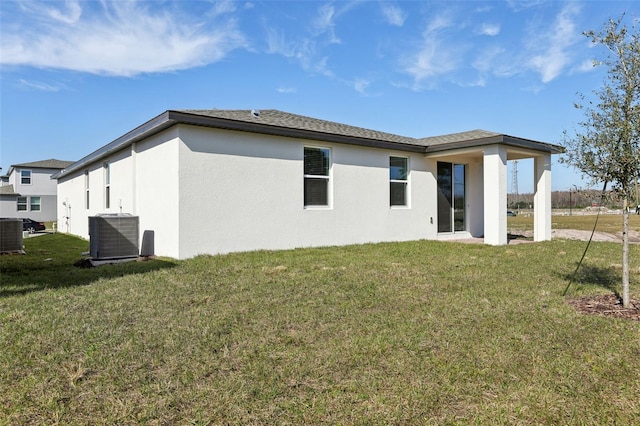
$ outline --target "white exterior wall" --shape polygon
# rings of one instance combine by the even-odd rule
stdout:
[[[483,166],[482,158],[471,160],[467,165],[468,169],[466,178],[466,192],[465,196],[467,212],[467,228],[471,236],[478,238],[484,236],[484,207],[485,209]]]
[[[180,149],[180,259],[204,253],[222,253],[263,249],[283,249],[299,247],[337,245],[385,241],[397,241],[436,238],[436,227],[428,222],[436,213],[436,181],[426,169],[423,156],[372,148],[291,139],[179,125],[180,138],[183,143]],[[303,150],[305,146],[331,148],[331,206],[327,208],[303,208]],[[389,155],[409,156],[409,208],[389,208]]]
[[[502,245],[507,244],[507,220],[506,211],[507,201],[506,197],[507,191],[507,153],[505,147],[498,145],[493,145],[485,148],[483,160],[484,212],[484,243],[492,245]]]
[[[63,175],[58,181],[58,229],[88,239],[88,217],[103,213],[128,213],[140,217],[140,239],[145,230],[154,230],[155,244],[161,243],[167,249],[162,255],[178,258],[177,218],[178,214],[177,191],[178,141],[175,130],[170,129],[146,140],[93,163],[88,166],[69,175]],[[105,203],[105,177],[104,162],[110,163],[110,195],[111,201],[108,209]],[[90,200],[88,210],[85,201],[85,170],[89,170],[89,194]]]
[[[65,232],[88,238],[87,220],[86,219],[87,215],[84,205],[84,198],[85,194],[84,187],[84,171],[80,171],[67,175],[62,178],[58,179],[57,227],[60,232]]]
[[[0,217],[7,218],[12,218],[17,217],[17,195],[0,195]]]
[[[552,236],[551,197],[551,156],[547,153],[546,155],[534,157],[534,180],[535,184],[534,201],[534,241],[541,241],[550,240]]]
[[[173,127],[151,138],[147,139],[132,146],[133,160],[131,164],[135,177],[130,184],[130,190],[135,196],[131,212],[139,217],[141,240],[145,232],[153,232],[154,254],[176,258],[180,258],[179,219],[181,213],[180,194],[180,179],[179,168],[180,142],[177,128]],[[199,181],[195,184],[200,187],[205,187],[205,182]],[[200,220],[204,219],[205,214],[201,214]]]
[[[287,138],[180,124],[172,127],[59,179],[58,218],[60,230],[88,238],[88,217],[101,213],[129,213],[139,217],[141,241],[145,234],[153,236],[154,254],[182,259],[202,254],[218,254],[241,251],[354,244],[371,242],[437,239],[437,159],[400,151]],[[487,244],[506,244],[506,150],[502,145],[485,147],[483,156],[453,154],[447,160],[467,164],[466,197],[468,234],[479,238],[483,233]],[[328,148],[331,152],[330,207],[304,208],[303,154],[305,146]],[[409,157],[408,207],[389,207],[389,157]],[[105,208],[103,163],[109,161],[111,172],[111,207]],[[539,165],[537,175],[540,194],[549,194],[550,170]],[[89,170],[90,206],[85,208],[85,170]],[[550,220],[537,225],[544,240]],[[550,207],[536,201],[546,213]]]
[[[90,164],[87,168],[73,172],[69,176],[64,175],[58,181],[58,229],[62,232],[68,232],[85,238],[89,238],[88,229],[88,217],[103,213],[131,213],[132,197],[129,189],[131,177],[131,154],[126,151],[122,151],[100,161]],[[110,187],[111,200],[109,208],[106,207],[105,186],[105,172],[104,165],[105,161],[109,163],[111,180]],[[86,200],[85,170],[89,171],[89,205],[87,209]]]

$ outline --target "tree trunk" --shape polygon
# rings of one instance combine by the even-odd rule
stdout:
[[[624,308],[630,308],[629,283],[629,239],[628,235],[629,219],[628,199],[626,196],[623,201],[623,239],[622,243],[623,248],[622,271],[622,299]]]

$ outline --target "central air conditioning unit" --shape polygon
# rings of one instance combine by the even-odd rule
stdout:
[[[23,221],[19,218],[0,218],[0,253],[24,253],[23,248]]]
[[[139,217],[121,213],[119,214],[100,214],[89,218],[90,256],[93,260],[116,259],[138,257],[139,253]]]

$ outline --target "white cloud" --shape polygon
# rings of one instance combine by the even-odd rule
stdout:
[[[65,86],[57,84],[53,85],[37,81],[29,81],[24,79],[20,79],[19,82],[22,86],[32,89],[48,92],[57,92],[65,88]]]
[[[491,74],[500,77],[509,77],[518,73],[518,61],[514,61],[511,56],[505,48],[498,46],[491,46],[480,50],[476,58],[472,63],[473,68],[484,74]]]
[[[363,95],[365,95],[367,89],[370,84],[370,81],[365,79],[356,79],[354,83],[354,89],[359,93]]]
[[[321,74],[331,76],[332,72],[327,67],[327,57],[321,57],[317,52],[317,47],[315,41],[306,38],[293,42],[287,40],[283,32],[273,28],[266,28],[268,49],[266,53],[274,54],[278,54],[290,59],[297,61],[304,70]]]
[[[318,14],[313,22],[313,26],[315,30],[317,35],[328,33],[329,37],[329,42],[337,44],[341,43],[341,40],[336,36],[334,26],[335,28],[334,20],[336,13],[334,7],[330,4],[326,4],[321,6],[318,10]]]
[[[52,8],[49,3],[29,2],[25,9],[25,24],[18,24],[17,31],[4,32],[0,45],[3,54],[0,60],[2,64],[71,70],[103,75],[134,76],[142,73],[169,72],[213,63],[225,56],[231,50],[246,46],[245,38],[238,28],[235,19],[218,19],[214,22],[196,21],[174,10],[170,12],[147,7],[148,3],[129,1],[101,3],[102,8],[96,8],[96,3],[88,3],[93,10],[82,10],[80,3],[67,1],[64,10]],[[211,12],[214,17],[225,13],[230,7],[227,3],[215,5]]]
[[[480,27],[478,31],[479,34],[483,35],[492,36],[496,36],[500,33],[501,29],[501,27],[499,24],[495,24],[483,23]]]
[[[285,94],[292,94],[297,92],[297,89],[292,87],[283,87],[281,86],[276,89],[277,92]]]
[[[402,27],[407,18],[408,14],[403,10],[397,6],[382,2],[381,5],[382,12],[385,18],[389,24],[395,26]]]
[[[454,25],[454,21],[453,17],[446,13],[438,15],[431,20],[428,24],[425,33],[428,34],[432,34],[437,32],[448,28]]]
[[[580,31],[578,30],[574,21],[574,17],[579,13],[579,7],[574,3],[569,3],[563,8],[554,21],[551,28],[536,28],[535,32],[538,36],[532,38],[530,45],[532,55],[527,62],[529,66],[540,74],[543,83],[549,82],[559,76],[562,72],[571,63],[572,57],[571,48],[579,41]]]
[[[424,80],[443,75],[453,71],[457,68],[462,57],[462,51],[464,48],[461,44],[447,43],[441,32],[453,25],[453,20],[449,17],[445,15],[438,15],[428,23],[427,27],[423,34],[423,38],[417,51],[407,56],[403,59],[404,65],[404,71],[414,78],[414,88],[420,88]]]
[[[598,65],[594,65],[594,60],[590,59],[586,59],[588,60],[585,60],[581,63],[575,66],[574,71],[582,73],[595,71]]]
[[[507,4],[513,11],[518,12],[532,8],[536,7],[548,1],[549,0],[507,0]]]
[[[411,58],[410,63],[405,69],[417,81],[447,73],[455,69],[458,62],[458,60],[451,50],[442,45],[441,41],[434,39],[426,38],[423,43],[419,51]]]
[[[23,12],[37,17],[42,20],[49,20],[56,23],[73,24],[78,21],[81,15],[82,11],[80,4],[77,0],[66,0],[63,2],[50,2],[44,3],[32,1],[23,1],[19,3],[19,9]]]

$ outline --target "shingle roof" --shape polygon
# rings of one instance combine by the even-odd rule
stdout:
[[[5,186],[0,186],[0,195],[20,195],[20,194],[15,192],[13,185],[3,185]]]
[[[475,130],[438,136],[422,138],[421,140],[425,146],[430,146],[453,143],[480,139],[497,136],[501,134],[493,132],[478,129]]]
[[[63,169],[69,166],[75,162],[73,161],[66,161],[54,159],[47,159],[49,160],[44,160],[32,162],[18,164],[14,164],[10,167],[21,167],[38,168],[59,169]]]
[[[179,112],[236,121],[277,127],[285,129],[295,129],[327,134],[328,135],[340,135],[350,137],[405,144],[416,144],[416,139],[402,136],[325,120],[285,112],[271,109],[258,111],[254,110],[179,110]]]
[[[463,148],[484,146],[492,144],[502,144],[522,148],[548,152],[552,154],[556,154],[564,152],[564,148],[560,146],[556,145],[513,136],[479,129],[470,131],[450,134],[419,139],[426,147],[427,153],[449,150],[459,148]]]
[[[192,125],[301,139],[340,143],[421,153],[426,153],[450,149],[473,147],[499,143],[555,154],[563,152],[563,147],[482,130],[418,139],[314,118],[271,109],[262,111],[248,110],[168,110],[70,165],[51,177],[56,179],[67,173],[77,170],[92,162],[102,159],[139,141],[177,124]]]

